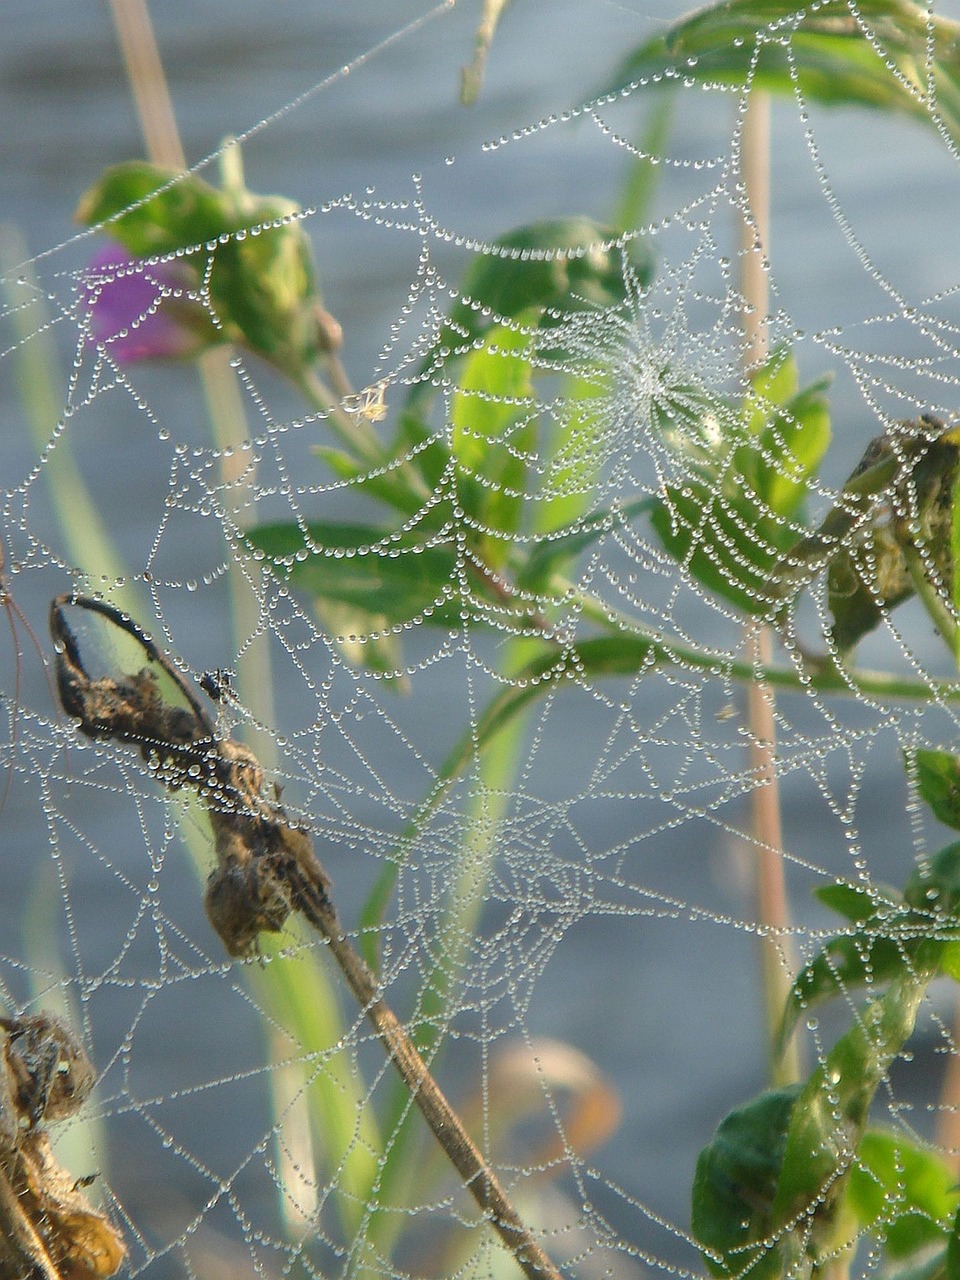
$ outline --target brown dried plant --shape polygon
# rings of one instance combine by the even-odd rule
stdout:
[[[0,1280],[95,1280],[115,1274],[126,1253],[121,1236],[106,1215],[93,1207],[82,1192],[90,1178],[75,1179],[56,1161],[44,1123],[66,1119],[80,1108],[94,1085],[95,1071],[81,1042],[67,1026],[51,1015],[43,1013],[20,1019],[0,1018],[3,1040],[0,1049]]]
[[[63,595],[51,603],[50,626],[57,652],[56,675],[62,705],[88,737],[136,745],[152,773],[169,789],[194,788],[207,809],[212,828],[217,862],[206,883],[206,913],[231,956],[254,956],[260,931],[281,931],[292,912],[299,912],[327,943],[350,988],[439,1143],[481,1209],[530,1280],[560,1280],[560,1273],[511,1204],[505,1191],[438,1086],[408,1034],[384,1000],[377,979],[349,939],[330,896],[331,883],[317,857],[307,828],[290,820],[275,794],[269,794],[263,769],[249,748],[221,735],[188,681],[136,622],[110,604],[94,597]],[[69,606],[97,613],[135,639],[148,659],[174,683],[188,705],[178,707],[163,700],[157,675],[147,667],[129,676],[90,678],[65,612]]]

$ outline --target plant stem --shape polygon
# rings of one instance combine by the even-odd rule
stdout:
[[[593,597],[577,592],[575,587],[556,577],[553,584],[557,593],[576,605],[585,617],[601,626],[609,635],[624,635],[649,645],[650,665],[676,665],[719,673],[737,682],[748,683],[757,681],[789,691],[862,696],[894,701],[906,700],[960,702],[960,681],[922,681],[899,676],[894,673],[866,668],[848,669],[841,667],[830,656],[806,659],[803,669],[773,665],[772,661],[731,660],[719,654],[665,639],[659,634],[640,626],[627,615],[613,611]]]
[[[405,482],[414,498],[426,503],[433,495],[415,467],[407,461],[393,462],[376,433],[360,413],[347,413],[342,406],[342,399],[354,393],[339,361],[335,356],[327,357],[327,365],[339,393],[340,400],[313,369],[306,370],[295,378],[295,383],[308,403],[324,415],[327,425],[344,445],[355,460],[375,471],[389,468]]]
[[[912,544],[902,542],[901,549],[908,571],[918,597],[928,615],[956,661],[959,650],[960,634],[955,616],[930,577],[920,554]]]
[[[784,872],[782,826],[776,758],[775,720],[772,690],[757,678],[747,688],[748,719],[750,731],[750,765],[755,783],[751,798],[753,839],[756,847],[755,879],[760,929],[761,965],[772,1084],[781,1085],[800,1077],[800,1064],[796,1044],[791,1041],[778,1061],[772,1048],[797,961],[789,942],[790,921]],[[742,319],[745,339],[744,366],[748,375],[765,361],[768,353],[767,320],[769,303],[766,259],[769,245],[770,209],[770,105],[768,96],[754,87],[745,103],[741,136],[741,168],[743,191],[740,232],[740,279],[743,304]],[[748,651],[758,668],[769,666],[773,655],[770,627],[751,624],[744,630]]]

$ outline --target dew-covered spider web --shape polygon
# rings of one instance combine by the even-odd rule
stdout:
[[[83,600],[105,600],[147,632],[216,730],[205,742],[221,763],[243,742],[263,769],[261,800],[311,836],[341,922],[522,1219],[563,1277],[709,1274],[689,1202],[698,1157],[725,1116],[772,1086],[820,1072],[830,1167],[777,1200],[777,1150],[756,1152],[757,1184],[725,1172],[734,1253],[712,1238],[717,1275],[860,1274],[944,1257],[958,1197],[953,861],[936,861],[960,815],[953,761],[960,691],[953,557],[960,401],[956,31],[949,5],[732,3],[726,21],[676,37],[670,5],[517,3],[502,15],[475,104],[460,106],[458,75],[472,55],[480,5],[170,7],[154,16],[189,170],[185,178],[97,189],[104,170],[144,155],[116,37],[105,13],[13,11],[0,82],[5,117],[0,336],[5,633],[0,639],[0,1018],[56,1015],[87,1045],[98,1083],[84,1104],[58,1120],[36,1063],[22,1094],[0,1091],[0,1275],[106,1275],[119,1260],[97,1244],[109,1223],[130,1276],[505,1277],[523,1273],[439,1147],[319,936],[297,910],[231,957],[204,910],[204,885],[218,863],[202,770],[157,769],[157,731],[84,735],[60,703],[46,611],[57,596],[90,680],[130,678],[156,656]],[[764,980],[780,1008],[796,975],[794,1058],[771,1068]],[[69,1190],[22,1191],[47,1126]],[[910,1025],[894,1033],[880,996],[909,988]],[[162,673],[156,696],[194,712]],[[4,1081],[23,1037],[6,1030]],[[26,1212],[40,1244],[9,1236]],[[238,221],[215,230],[222,191]],[[239,803],[220,774],[213,806]]]

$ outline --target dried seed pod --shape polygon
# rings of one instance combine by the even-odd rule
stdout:
[[[44,1124],[74,1115],[89,1094],[95,1081],[95,1070],[79,1038],[59,1019],[45,1012],[18,1019],[0,1017],[0,1027],[6,1034],[0,1050],[0,1276],[5,1280],[96,1280],[115,1274],[127,1252],[121,1236],[105,1214],[95,1209],[82,1193],[89,1180],[75,1178],[56,1161]]]
[[[81,1041],[64,1023],[52,1015],[41,1013],[21,1019],[0,1018],[0,1026],[8,1033],[4,1049],[8,1079],[12,1082],[15,1104],[21,1118],[21,1127],[35,1128],[43,1121],[57,1121],[75,1113],[92,1090],[96,1073]]]

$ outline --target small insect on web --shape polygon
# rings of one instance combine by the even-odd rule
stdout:
[[[385,394],[388,383],[386,379],[382,379],[369,386],[359,393],[345,397],[342,402],[343,409],[349,413],[372,423],[377,423],[382,421],[386,418],[387,410],[385,399]]]

